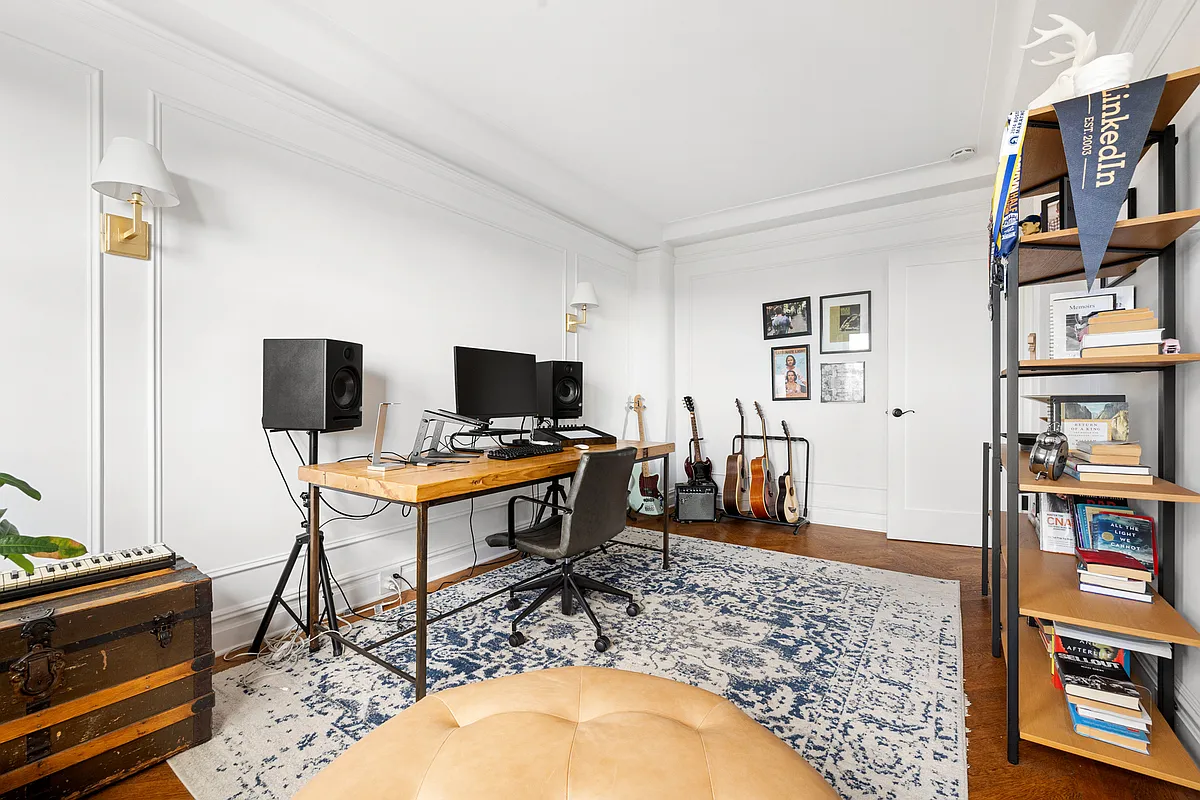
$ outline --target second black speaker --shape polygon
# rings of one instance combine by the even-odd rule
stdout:
[[[583,416],[583,363],[576,361],[558,361],[538,362],[536,366],[537,384],[537,413],[539,417],[558,419],[577,419]]]

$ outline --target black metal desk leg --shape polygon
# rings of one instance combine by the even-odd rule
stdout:
[[[663,516],[663,545],[662,547],[663,559],[662,565],[664,570],[670,567],[669,552],[669,540],[671,516],[664,503]],[[662,457],[662,477],[665,490],[669,484],[670,478],[670,455],[667,454]]]
[[[416,568],[415,651],[415,691],[417,700],[422,699],[426,693],[427,622],[428,564],[428,503],[417,504],[416,537]]]
[[[309,483],[308,531],[309,535],[307,588],[307,633],[310,652],[316,652],[320,646],[318,635],[320,630],[319,605],[322,594],[321,579],[322,550],[320,530],[320,487]]]

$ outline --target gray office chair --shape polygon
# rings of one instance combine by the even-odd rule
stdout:
[[[626,599],[628,616],[636,616],[640,610],[631,593],[576,573],[573,567],[575,561],[613,539],[624,530],[626,498],[635,457],[635,448],[621,450],[586,452],[582,455],[564,505],[529,496],[516,496],[509,500],[508,532],[488,536],[486,540],[490,546],[507,546],[527,554],[562,563],[558,571],[524,580],[509,589],[508,610],[516,610],[520,605],[516,592],[542,590],[535,600],[513,619],[509,643],[516,648],[526,642],[526,637],[517,629],[519,623],[556,594],[561,594],[563,614],[573,614],[575,601],[584,610],[596,630],[595,649],[602,653],[611,646],[585,596],[585,589]],[[518,500],[541,506],[531,528],[515,530],[515,508]],[[548,507],[553,514],[541,520],[541,511]]]

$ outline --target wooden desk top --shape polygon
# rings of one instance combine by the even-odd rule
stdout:
[[[445,464],[433,466],[410,466],[384,473],[367,471],[367,459],[299,467],[299,480],[317,486],[382,499],[407,503],[416,503],[445,501],[573,474],[583,451],[568,446],[562,452],[508,461],[496,460],[481,456],[465,464]],[[673,443],[619,441],[614,445],[595,445],[590,450],[602,451],[631,446],[638,449],[637,459],[645,460],[673,453],[675,448]]]

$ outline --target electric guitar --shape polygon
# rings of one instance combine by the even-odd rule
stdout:
[[[691,417],[691,421],[693,448],[686,459],[684,467],[690,483],[696,484],[703,483],[712,483],[712,464],[711,460],[702,456],[696,418],[694,399],[690,396],[684,396],[683,402]]]
[[[787,471],[778,478],[779,490],[776,515],[778,519],[793,523],[800,521],[800,512],[793,482],[792,442],[787,424],[784,420],[781,424],[786,441],[788,461]]]
[[[745,449],[745,416],[740,400],[735,398],[735,404],[739,415],[741,436],[738,440],[738,450],[727,457],[722,495],[723,506],[726,513],[732,515],[750,516],[750,508],[748,494],[748,478],[746,470]]]
[[[764,414],[759,403],[755,401],[754,405],[762,427],[763,455],[751,461],[749,490],[751,513],[756,519],[776,519],[775,484],[770,466],[767,427]]]
[[[642,462],[639,469],[635,466],[634,474],[636,481],[631,480],[631,486],[628,497],[628,505],[631,510],[638,513],[655,516],[662,515],[664,510],[664,499],[659,487],[659,476],[651,472],[650,462]],[[634,396],[630,408],[635,412],[637,419],[639,441],[646,441],[643,413],[646,406],[640,394]]]

